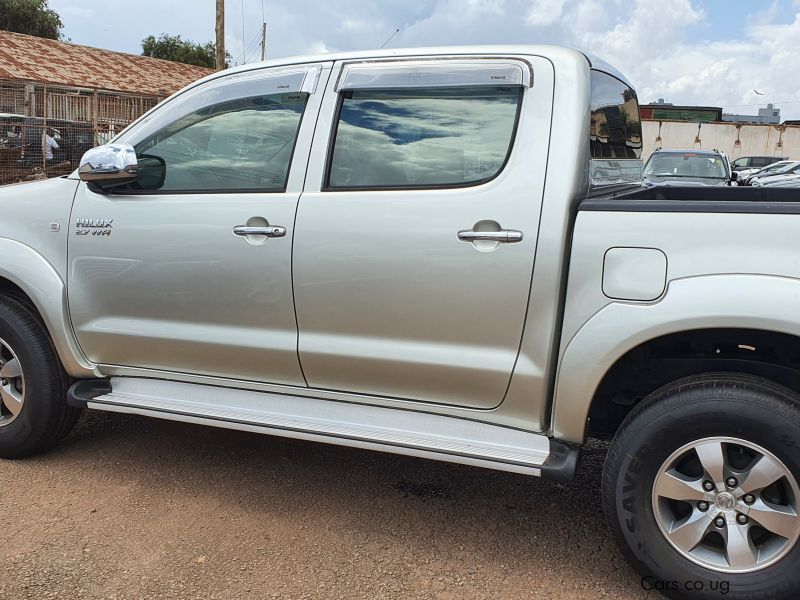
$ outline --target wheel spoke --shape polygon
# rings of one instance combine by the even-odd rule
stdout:
[[[752,492],[761,489],[770,485],[785,475],[784,469],[773,459],[765,455],[761,455],[751,467],[741,481],[740,486],[745,492]]]
[[[751,540],[748,532],[749,528],[733,524],[727,526],[726,541],[726,557],[730,566],[735,569],[742,569],[752,567],[757,563],[758,557],[758,552]]]
[[[780,506],[769,504],[760,499],[750,507],[748,515],[760,525],[771,532],[788,539],[794,538],[800,529],[800,517],[791,507],[785,506]]]
[[[701,463],[706,472],[716,485],[718,490],[725,490],[725,458],[722,443],[718,441],[708,441],[694,447]]]
[[[702,487],[702,479],[690,480],[686,478],[675,470],[660,473],[655,485],[655,493],[659,496],[671,499],[685,501],[694,500],[698,501],[705,499],[705,493]]]
[[[22,371],[19,362],[16,358],[12,358],[12,359],[5,363],[0,370],[0,377],[7,379],[14,379],[19,377],[22,375]]]
[[[704,539],[712,524],[712,520],[708,513],[704,513],[694,510],[687,518],[675,525],[669,533],[669,536],[675,545],[688,552],[695,548]]]
[[[16,417],[21,410],[23,401],[22,397],[13,387],[13,383],[6,386],[0,387],[0,402],[9,410],[12,415]]]

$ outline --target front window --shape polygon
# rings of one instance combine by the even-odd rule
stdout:
[[[289,168],[308,93],[287,93],[241,98],[204,107],[187,114],[135,145],[142,173],[131,189],[156,190],[160,192],[285,191]],[[159,176],[150,176],[151,171],[159,171]]]
[[[695,177],[721,179],[727,179],[727,171],[725,163],[722,157],[715,155],[688,153],[657,153],[652,155],[644,171],[645,176],[660,177]]]

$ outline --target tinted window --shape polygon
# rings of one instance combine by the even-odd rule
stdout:
[[[637,159],[641,157],[642,142],[638,100],[635,91],[619,80],[605,73],[591,70],[591,153],[593,158]]]
[[[143,177],[131,188],[157,190],[165,192],[184,191],[223,191],[232,190],[281,191],[285,189],[292,154],[308,94],[291,93],[242,98],[205,107],[182,117],[135,146],[137,156],[145,158],[148,173],[158,159],[162,159],[166,169],[162,177]]]
[[[591,70],[591,121],[590,130],[591,176],[592,188],[602,191],[612,186],[622,186],[641,183],[641,158],[642,144],[641,127],[638,102],[635,91],[620,80],[603,72]]]
[[[507,158],[513,139],[522,91],[519,87],[476,87],[472,88],[409,89],[401,90],[356,90],[344,92],[329,169],[328,184],[329,188],[406,188],[419,186],[468,185],[491,179],[499,173]]]

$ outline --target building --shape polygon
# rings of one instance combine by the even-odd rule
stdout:
[[[70,172],[84,150],[95,144],[103,142],[165,98],[190,83],[211,73],[211,69],[62,42],[0,30],[0,184]],[[48,161],[42,142],[44,131],[49,132],[60,145],[57,153]]]
[[[667,121],[700,122],[716,122],[722,120],[722,108],[718,107],[696,106],[680,106],[665,102],[664,99],[659,99],[656,103],[644,104],[640,106],[640,115],[642,120]]]
[[[757,115],[723,114],[722,120],[727,122],[746,123],[769,124],[780,124],[781,120],[780,115],[780,109],[775,107],[770,103],[764,108],[760,108]]]

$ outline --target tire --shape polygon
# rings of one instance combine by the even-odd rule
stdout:
[[[686,378],[657,390],[636,406],[616,433],[604,467],[602,493],[605,514],[616,539],[628,559],[642,575],[642,588],[659,591],[670,598],[793,599],[800,598],[800,528],[800,509],[800,395],[764,379],[737,374],[715,373]],[[774,514],[760,511],[767,502],[789,506],[796,516],[782,515],[781,525],[775,525]],[[696,524],[698,533],[681,537],[690,530],[677,531],[682,525]],[[692,483],[670,488],[674,474]],[[787,538],[761,526],[768,522]],[[758,484],[774,477],[777,472],[776,482],[765,487]],[[715,470],[722,484],[708,482]],[[689,496],[691,500],[670,500],[675,496]],[[754,555],[748,542],[759,548]],[[715,465],[725,464],[724,472]]]
[[[24,304],[15,299],[0,296],[0,394],[0,458],[21,458],[42,452],[54,446],[72,429],[80,415],[80,410],[67,405],[66,398],[68,379],[53,348],[46,330],[38,317]],[[19,370],[10,362],[16,359]]]

